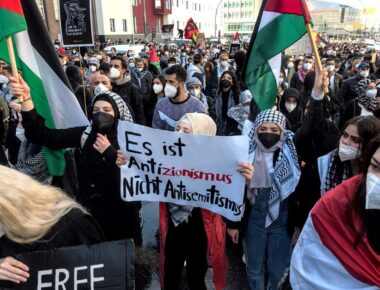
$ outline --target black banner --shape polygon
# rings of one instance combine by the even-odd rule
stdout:
[[[60,28],[64,47],[72,47],[93,46],[92,20],[92,13],[91,0],[59,0]]]
[[[16,284],[12,282],[1,283],[0,288],[2,290],[14,289],[25,290],[61,289],[94,290],[116,290],[125,289],[130,290],[134,289],[134,246],[132,240],[126,240],[98,244],[91,246],[82,246],[63,248],[50,251],[40,251],[21,254],[14,257],[28,266],[30,270],[30,277],[26,283]]]

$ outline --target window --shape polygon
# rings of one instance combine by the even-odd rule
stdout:
[[[199,21],[199,30],[201,30],[201,23]]]
[[[179,21],[177,21],[177,29],[179,29]]]
[[[116,19],[112,18],[110,20],[110,30],[111,32],[115,32],[115,20]]]
[[[198,11],[201,11],[201,4],[199,4],[199,8]]]
[[[171,2],[170,1],[172,0],[166,0],[166,9],[171,9]]]
[[[186,1],[186,9],[189,9],[188,5],[188,1]]]
[[[162,8],[162,5],[161,0],[155,0],[155,8],[159,8],[158,9]]]
[[[132,5],[137,6],[138,5],[137,0],[132,0]]]
[[[137,31],[137,26],[136,17],[134,17],[133,22],[134,32],[136,35]]]
[[[179,7],[179,0],[177,0],[176,3],[177,3],[177,7]]]
[[[125,19],[122,20],[123,24],[123,31],[126,32],[127,32],[127,20]]]

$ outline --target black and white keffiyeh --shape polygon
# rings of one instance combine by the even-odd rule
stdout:
[[[326,192],[330,190],[343,182],[353,176],[352,168],[351,167],[349,162],[343,162],[341,165],[341,174],[338,174],[338,171],[339,163],[341,163],[339,155],[339,150],[335,149],[331,154],[329,165],[326,177],[326,179],[324,182],[324,192]]]
[[[293,140],[294,134],[290,131],[286,130],[286,118],[281,112],[274,110],[265,110],[257,116],[255,123],[251,122],[251,126],[250,130],[243,130],[249,137],[250,141],[249,152],[253,157],[253,162],[256,172],[263,169],[256,166],[254,164],[261,161],[256,157],[261,156],[262,145],[258,144],[257,129],[263,122],[272,122],[277,124],[282,131],[280,141],[274,147],[279,147],[280,152],[276,163],[275,164],[273,177],[271,180],[271,190],[268,205],[268,211],[265,224],[266,227],[270,226],[279,216],[280,206],[281,201],[284,200],[293,193],[299,181],[301,172],[300,169],[296,149]],[[256,183],[253,178],[249,186],[248,199],[252,202],[257,194],[257,190],[261,187],[255,187]],[[262,175],[269,175],[269,172],[261,172]]]
[[[363,79],[358,82],[356,87],[357,99],[359,103],[360,104],[368,111],[373,111],[378,109],[379,108],[379,104],[375,97],[371,98],[367,97],[366,93],[369,85],[371,81],[370,79]]]
[[[133,117],[127,105],[124,101],[119,95],[115,93],[110,91],[105,91],[107,92],[102,92],[94,97],[92,103],[92,107],[97,100],[97,98],[98,98],[105,95],[111,97],[118,109],[119,113],[119,119],[125,121],[133,123]]]

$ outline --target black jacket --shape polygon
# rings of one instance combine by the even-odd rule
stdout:
[[[143,101],[143,105],[145,109],[145,107],[149,107],[150,103],[151,89],[152,89],[153,77],[152,75],[148,70],[142,78],[139,78],[137,73],[134,69],[131,73],[132,82],[140,89],[140,94]],[[145,114],[145,119],[147,119],[147,117]]]
[[[118,94],[132,109],[134,118],[137,123],[141,125],[145,125],[146,121],[144,113],[144,106],[142,98],[140,94],[139,88],[134,84],[133,84],[132,80],[125,80],[122,84],[118,84],[112,83],[113,88],[112,91]]]
[[[363,78],[358,75],[353,77],[352,77],[344,81],[343,82],[342,86],[338,94],[338,99],[340,104],[340,108],[343,109],[346,103],[351,100],[357,97],[357,93],[356,91],[357,83]]]
[[[345,105],[340,115],[339,125],[339,129],[341,130],[343,129],[346,122],[351,119],[357,116],[360,116],[361,114],[362,108],[360,107],[357,99],[353,99],[353,100],[348,101]]]
[[[111,145],[102,155],[92,147],[96,139],[97,133],[96,129],[92,129],[82,149],[81,146],[81,140],[86,127],[76,127],[65,129],[50,129],[45,126],[45,120],[34,110],[26,112],[22,112],[26,138],[32,142],[53,149],[80,148],[80,153],[77,160],[78,174],[78,183],[79,187],[77,199],[81,204],[87,207],[101,227],[105,235],[108,240],[116,240],[137,237],[138,225],[138,205],[134,203],[130,203],[122,201],[120,195],[120,169],[116,166],[117,150],[119,147],[117,140],[117,123],[106,133]]]
[[[91,215],[83,213],[80,209],[72,209],[53,226],[46,235],[37,242],[30,244],[19,244],[10,240],[6,236],[2,236],[0,240],[0,253],[1,257],[12,256],[22,253],[35,251],[52,250],[58,248],[82,245],[84,244],[89,245],[99,243],[105,241],[104,236],[99,226],[91,216]]]
[[[333,91],[335,95],[338,95],[339,91],[342,86],[343,82],[343,76],[337,73],[335,73],[334,76],[334,89]],[[329,82],[329,86],[330,88],[330,84]]]

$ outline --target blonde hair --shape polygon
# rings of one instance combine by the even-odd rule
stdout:
[[[85,209],[59,189],[51,186],[41,184],[30,177],[10,168],[0,166],[0,223],[6,237],[17,243],[24,244],[35,242],[45,236],[52,227],[65,215],[72,209],[75,208],[87,213]]]

